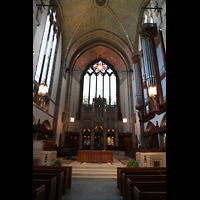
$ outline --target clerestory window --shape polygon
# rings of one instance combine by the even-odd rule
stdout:
[[[114,72],[111,68],[111,67],[107,65],[101,61],[100,61],[89,67],[84,76],[83,83],[83,99],[82,103],[85,104],[90,104],[90,106],[93,102],[93,98],[97,98],[100,96],[101,98],[105,98],[106,100],[107,105],[115,105],[117,104],[117,100],[116,96],[117,92],[116,81],[116,76]]]
[[[53,65],[54,61],[56,48],[57,44],[57,32],[58,30],[56,18],[56,12],[54,12],[50,9],[49,13],[47,16],[46,20],[45,27],[41,44],[39,55],[37,63],[36,70],[34,78],[35,81],[40,84],[42,83],[47,84],[48,90],[51,83],[51,78],[53,69]]]

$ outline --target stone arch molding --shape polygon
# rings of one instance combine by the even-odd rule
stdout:
[[[86,52],[92,48],[99,46],[103,46],[110,50],[110,52],[114,52],[123,62],[123,66],[119,72],[118,70],[118,73],[124,70],[130,70],[132,67],[132,63],[131,58],[132,54],[130,49],[122,39],[112,33],[109,32],[102,29],[92,31],[83,35],[83,36],[77,39],[72,45],[69,51],[67,52],[66,53],[64,61],[65,65],[64,74],[68,68],[70,70],[74,69],[77,60]],[[99,59],[100,57],[106,60],[106,55],[100,55]],[[83,66],[84,70],[87,66]]]

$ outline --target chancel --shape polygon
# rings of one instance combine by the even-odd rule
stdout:
[[[42,0],[33,0],[33,138],[34,150],[33,159],[35,165],[53,167],[52,159],[61,159],[65,167],[72,166],[72,181],[79,178],[75,175],[77,165],[89,165],[97,167],[101,165],[114,170],[112,179],[116,181],[121,196],[126,199],[132,196],[137,195],[145,188],[139,187],[134,190],[132,177],[126,178],[133,192],[129,194],[122,194],[127,189],[122,187],[121,182],[117,178],[123,176],[123,169],[119,169],[119,174],[117,167],[125,167],[128,159],[138,160],[139,168],[146,168],[147,174],[151,174],[150,168],[166,168],[166,162],[166,0],[83,0]],[[165,178],[155,178],[162,182]],[[65,200],[69,199],[66,192]],[[35,145],[40,143],[40,148]],[[65,192],[69,189],[66,185]],[[144,172],[138,172],[138,176]],[[54,184],[55,179],[50,182]]]

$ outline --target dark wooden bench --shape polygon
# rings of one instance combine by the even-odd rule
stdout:
[[[147,186],[134,186],[134,200],[166,200],[166,186],[161,185],[156,187],[152,186],[154,185],[149,185]]]
[[[35,184],[37,183],[33,184],[33,200],[44,200],[45,190],[45,185],[43,184]]]
[[[55,200],[55,196],[56,188],[57,178],[55,177],[48,179],[33,179],[33,185],[36,184],[40,184],[40,185],[44,184],[45,186],[45,191],[44,200]]]
[[[117,167],[117,187],[120,191],[121,185],[120,186],[121,181],[122,173],[126,171],[141,171],[156,170],[166,170],[166,167],[137,167],[133,168],[121,167]]]
[[[149,186],[157,188],[155,187],[159,186],[165,186],[166,188],[166,181],[144,181],[146,182],[140,181],[142,182],[138,181],[131,181],[128,177],[127,182],[127,192],[126,194],[127,200],[134,200],[134,186],[147,186],[151,185]]]
[[[127,178],[131,176],[129,175],[166,175],[166,170],[148,170],[146,171],[126,171],[122,173],[121,182],[121,188],[120,193],[121,191],[120,195],[124,197],[123,192],[127,193],[126,192]],[[126,196],[126,194],[124,195]],[[124,198],[126,199],[126,197]]]
[[[64,196],[67,192],[69,188],[70,189],[71,188],[72,174],[72,167],[70,166],[33,166],[33,169],[37,169],[37,168],[49,170],[55,170],[55,169],[59,171],[63,171],[64,173],[64,179],[63,190],[63,194]]]
[[[129,180],[138,181],[144,181],[142,182],[149,181],[166,181],[166,175],[125,175],[123,172],[122,176],[124,176],[123,181],[124,179],[122,187],[122,196],[124,200],[128,199],[127,198],[126,195],[127,197],[126,193],[127,195],[126,185],[127,185],[125,181],[127,181],[127,178],[131,179]]]
[[[56,191],[56,200],[62,200],[63,188],[64,176],[64,172],[47,173],[43,173],[43,169],[42,172],[40,169],[35,171],[38,171],[36,172],[33,171],[33,179],[49,179],[55,177],[57,178]]]
[[[122,173],[125,172],[133,172],[133,175],[142,174],[146,174],[144,173],[148,171],[152,172],[150,171],[162,170],[166,170],[166,167],[142,167],[130,168],[122,167],[118,167],[117,170],[117,183],[118,189],[120,193],[121,197],[122,196],[122,192],[121,194],[122,188]]]

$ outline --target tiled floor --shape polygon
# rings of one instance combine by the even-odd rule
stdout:
[[[117,189],[117,181],[103,181],[97,180],[99,181],[81,180],[72,180],[72,186],[71,188],[63,198],[62,200],[121,200],[121,198]]]

